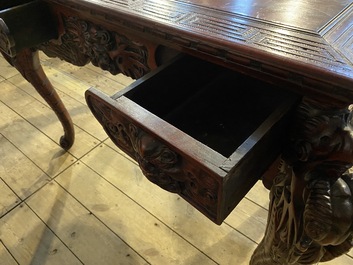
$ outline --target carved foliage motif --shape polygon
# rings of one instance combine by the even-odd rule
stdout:
[[[349,109],[322,109],[319,105],[307,100],[303,102],[298,111],[298,117],[293,129],[294,133],[287,152],[279,168],[279,173],[274,180],[271,190],[270,215],[265,236],[252,258],[251,264],[314,264],[318,262],[331,260],[349,251],[353,244],[353,175],[347,171],[353,164],[353,146],[352,131],[348,126],[351,117]]]
[[[201,169],[190,164],[193,162],[185,160],[181,155],[174,151],[154,137],[139,128],[128,120],[124,118],[109,105],[103,100],[91,96],[87,98],[88,104],[96,118],[100,122],[112,141],[125,152],[137,161],[143,173],[149,180],[167,191],[179,194],[201,211],[206,213],[211,219],[215,219],[217,210],[219,189],[220,185],[216,179]]]
[[[149,72],[150,68],[148,64],[149,54],[148,49],[142,44],[131,40],[124,36],[114,32],[109,31],[88,21],[81,20],[75,17],[63,17],[65,32],[60,39],[60,44],[52,41],[43,44],[38,48],[51,57],[58,57],[66,61],[79,66],[83,66],[90,62],[94,65],[108,71],[114,75],[121,73],[136,79]]]

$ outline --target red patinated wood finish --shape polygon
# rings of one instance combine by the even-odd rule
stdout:
[[[165,62],[176,53],[185,53],[222,66],[300,95],[302,99],[291,122],[291,133],[287,135],[280,158],[264,178],[264,183],[271,191],[270,209],[267,230],[262,242],[254,253],[251,264],[311,264],[332,259],[347,252],[352,247],[353,215],[353,178],[347,171],[353,164],[353,146],[350,105],[353,101],[353,0],[267,0],[188,0],[44,0],[33,1],[19,0],[5,1],[0,3],[0,49],[5,56],[37,89],[56,111],[65,131],[63,147],[68,148],[72,145],[74,137],[70,117],[36,62],[36,50],[43,50],[47,55],[58,57],[77,65],[84,65],[90,62],[114,74],[123,73],[137,79],[145,75]],[[103,100],[92,106],[98,113],[104,104]],[[103,126],[115,121],[111,120],[100,120]],[[155,168],[166,166],[162,163],[155,163]],[[21,20],[13,19],[20,16],[27,19]],[[30,29],[33,34],[22,34]],[[242,86],[233,89],[247,89]]]

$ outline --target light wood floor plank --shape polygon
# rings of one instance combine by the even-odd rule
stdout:
[[[248,257],[253,251],[256,246],[256,244],[238,232],[227,225],[218,226],[213,223],[178,196],[167,192],[161,189],[147,180],[142,174],[139,168],[135,165],[116,153],[109,147],[102,145],[99,149],[98,147],[81,159],[82,161],[93,169],[100,175],[113,184],[137,203],[156,216],[164,223],[176,231],[183,237],[220,264],[233,264],[235,256],[238,264],[248,264]],[[213,246],[220,244],[228,251],[219,251],[219,248]],[[253,229],[253,225],[249,225],[247,229]],[[102,158],[97,161],[97,157]]]
[[[33,90],[23,78],[19,76],[11,77],[8,81],[2,83],[2,96],[1,100],[7,103],[8,107],[49,137],[55,142],[59,143],[59,139],[64,134],[63,129],[57,117],[50,107],[45,102],[40,102],[28,94],[28,89]],[[75,144],[71,150],[70,148],[70,153],[76,157],[80,157],[87,153],[99,143],[98,139],[75,125]],[[85,105],[85,110],[90,117],[92,122],[96,122]],[[102,138],[106,138],[106,134]]]
[[[121,74],[114,76],[108,72],[94,66],[90,64],[84,67],[78,67],[62,61],[58,63],[58,60],[54,59],[50,59],[43,62],[43,67],[47,73],[49,70],[54,69],[72,77],[79,79],[79,83],[84,83],[90,87],[94,87],[104,92],[109,95],[113,95],[118,91],[124,88],[133,82],[132,79]]]
[[[6,215],[0,219],[0,232],[1,240],[6,247],[18,263],[22,265],[32,265],[36,264],[45,265],[58,265],[69,264],[71,265],[82,264],[64,244],[60,240],[25,204],[22,204],[11,211],[11,215]]]
[[[0,242],[0,260],[2,264],[7,265],[18,265],[18,263],[16,261],[7,250],[1,241]]]
[[[0,180],[0,218],[9,211],[13,208],[18,204],[20,200],[19,199],[16,195],[6,184],[1,178]],[[0,175],[1,176],[2,176],[1,172]]]
[[[168,227],[157,219],[143,208],[82,163],[77,163],[55,179],[59,183],[88,209],[111,229],[130,246],[148,261],[153,264],[217,264],[206,256]]]
[[[104,131],[102,131],[100,127],[97,127],[98,122],[93,116],[84,100],[84,91],[90,87],[86,85],[83,85],[74,78],[72,78],[67,81],[68,77],[63,78],[64,74],[57,71],[58,75],[48,73],[48,76],[52,82],[56,84],[55,88],[64,103],[70,114],[74,124],[92,136],[102,141],[107,138],[107,136]],[[14,84],[30,95],[34,98],[46,105],[47,105],[45,101],[41,98],[32,86],[20,76],[17,75],[9,79],[8,81]],[[76,96],[79,100],[75,98],[71,97],[72,93],[73,85],[76,87],[80,87],[81,93],[80,97]],[[58,131],[61,133],[62,130]]]
[[[146,261],[141,258],[138,254],[127,245],[92,214],[86,209],[61,187],[55,182],[51,182],[29,199],[28,198],[27,203],[30,207],[49,227],[78,258],[85,264],[90,265],[100,264],[109,265],[122,264],[131,265],[146,264]]]
[[[13,67],[1,56],[0,57],[0,76],[2,80],[7,79],[13,76],[18,74],[18,71]]]
[[[0,177],[7,185],[16,196],[16,197],[11,199],[12,203],[6,207],[11,208],[14,204],[18,203],[18,197],[24,200],[40,188],[48,183],[50,180],[49,176],[47,175],[28,158],[13,145],[2,136],[0,134]],[[5,200],[5,195],[1,194],[1,205]],[[1,187],[1,193],[6,192],[6,187]]]
[[[248,237],[255,241],[256,243],[260,243],[264,233],[266,227],[267,221],[268,211],[259,206],[250,200],[246,197],[240,202],[230,215],[226,218],[224,222],[228,224],[235,229],[243,233]]]
[[[30,157],[33,162],[42,170],[51,177],[55,176],[77,160],[68,153],[67,153],[56,143],[41,132],[36,128],[6,106],[0,102],[0,130],[3,136],[20,150],[25,156]]]

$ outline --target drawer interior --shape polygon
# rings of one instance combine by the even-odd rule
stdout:
[[[290,97],[289,92],[265,83],[234,72],[228,69],[190,57],[186,57],[175,62],[161,70],[163,74],[152,75],[145,78],[142,85],[137,85],[124,92],[124,96],[128,98],[152,113],[226,157],[230,156],[261,124],[277,107],[284,99]]]
[[[221,223],[241,200],[278,155],[281,151],[292,112],[299,97],[291,92],[249,77],[214,64],[192,57],[184,56],[171,61],[132,83],[131,85],[111,97],[91,88],[86,94],[87,102],[95,116],[101,123],[113,142],[138,162],[144,175],[151,181],[166,190],[177,193],[217,224]]]

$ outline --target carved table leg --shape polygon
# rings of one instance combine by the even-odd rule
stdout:
[[[4,58],[15,67],[22,75],[26,80],[30,82],[37,91],[49,105],[53,110],[62,124],[64,130],[64,134],[60,140],[60,144],[66,151],[73,145],[75,136],[73,124],[70,116],[68,112],[57,93],[48,79],[43,70],[40,64],[38,52],[30,49],[24,49],[17,53],[16,57],[12,58],[3,53]]]
[[[353,244],[353,176],[346,171],[353,165],[353,145],[352,130],[350,126],[351,113],[348,107],[337,108],[323,107],[319,104],[306,99],[302,103],[299,108],[288,148],[283,154],[278,173],[273,180],[270,196],[270,204],[267,228],[263,240],[253,254],[250,265],[295,264],[311,264],[331,260],[349,251]]]

